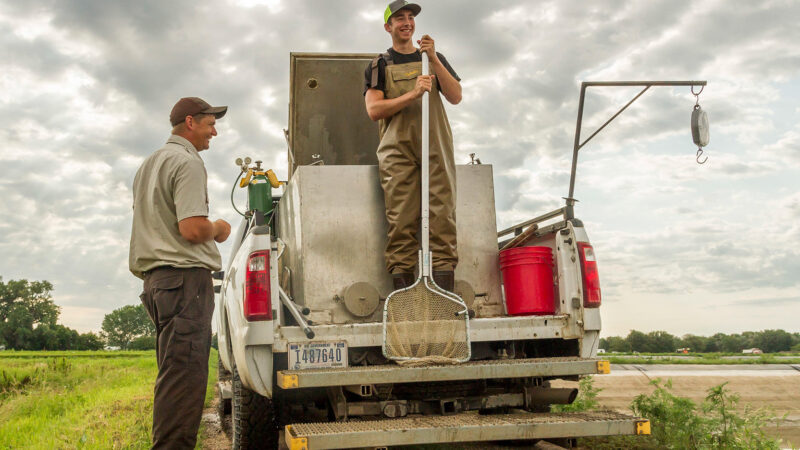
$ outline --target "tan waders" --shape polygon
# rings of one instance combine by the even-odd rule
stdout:
[[[420,224],[421,191],[421,98],[389,118],[380,121],[380,142],[377,153],[389,227],[385,256],[389,273],[412,273],[418,261],[419,242],[417,236]],[[432,265],[435,271],[453,271],[458,261],[456,243],[455,199],[456,179],[452,135],[446,113],[434,78],[430,95],[430,246],[433,257]],[[400,64],[387,64],[386,69],[386,85],[385,98],[396,98],[415,88],[417,78],[422,72],[422,62]]]

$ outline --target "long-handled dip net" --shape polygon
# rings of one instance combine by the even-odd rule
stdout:
[[[422,365],[464,362],[470,360],[469,324],[468,309],[466,305],[458,296],[439,287],[431,278],[431,256],[429,248],[429,115],[428,92],[422,98],[422,187],[421,230],[420,273],[418,278],[412,286],[392,292],[386,299],[383,318],[383,355],[404,365]],[[427,53],[422,52],[423,75],[429,74]]]

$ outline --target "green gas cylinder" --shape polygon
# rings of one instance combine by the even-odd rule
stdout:
[[[273,202],[272,195],[271,184],[265,172],[254,172],[253,176],[248,185],[248,209],[251,211],[259,211],[263,212],[265,216],[271,214]]]

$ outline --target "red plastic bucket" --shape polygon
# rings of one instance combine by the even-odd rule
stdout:
[[[547,315],[555,313],[555,306],[553,279],[553,256],[551,247],[532,246],[507,249],[500,252],[499,261],[503,279],[506,307],[508,314],[513,315]]]

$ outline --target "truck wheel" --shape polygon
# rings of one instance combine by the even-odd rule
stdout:
[[[279,442],[279,430],[276,410],[271,399],[262,396],[255,392],[248,389],[242,384],[238,371],[234,364],[233,377],[233,449],[260,449],[264,448],[277,449]]]

